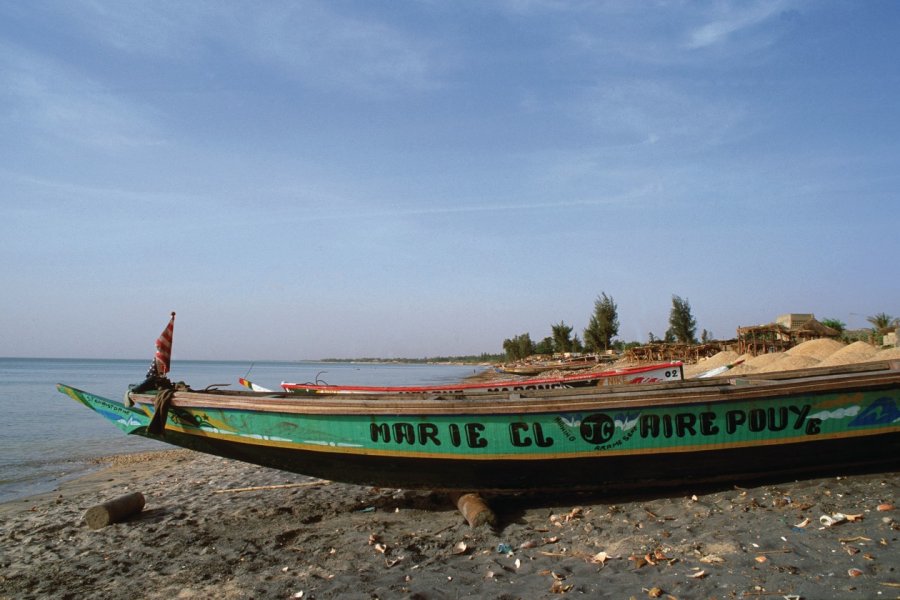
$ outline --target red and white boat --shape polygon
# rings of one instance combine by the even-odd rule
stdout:
[[[443,394],[485,392],[490,393],[505,392],[629,384],[663,383],[683,380],[683,363],[678,361],[643,366],[622,368],[550,377],[533,378],[514,380],[500,380],[481,382],[433,385],[399,386],[364,386],[282,382],[281,387],[286,391],[298,394],[326,394],[417,393],[438,393]],[[259,391],[268,391],[245,379],[241,379],[240,383],[247,388]]]

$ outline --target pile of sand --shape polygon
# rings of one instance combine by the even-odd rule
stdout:
[[[684,366],[684,374],[685,378],[691,378],[715,368],[729,364],[741,358],[736,352],[728,350],[720,352],[714,356],[702,359],[696,364]]]
[[[871,361],[876,359],[877,349],[862,341],[858,341],[846,346],[822,360],[820,366],[833,366],[845,364],[851,364]]]
[[[800,344],[786,351],[785,354],[792,356],[804,356],[813,358],[820,361],[830,356],[844,348],[845,344],[839,341],[827,338],[822,338],[808,341]]]
[[[709,369],[744,359],[744,362],[725,372],[720,376],[731,376],[755,373],[768,373],[819,367],[837,366],[875,361],[900,359],[900,348],[889,348],[880,351],[865,342],[858,341],[848,345],[835,340],[822,338],[805,342],[796,346],[785,352],[762,354],[754,357],[749,355],[739,356],[734,351],[723,351],[694,365],[685,366],[685,378],[692,378]]]
[[[888,348],[880,351],[875,355],[875,360],[881,361],[882,360],[895,360],[900,359],[900,347],[896,347],[892,348]]]
[[[812,356],[806,356],[802,355],[794,356],[784,353],[779,353],[777,359],[769,362],[765,365],[758,368],[756,372],[762,373],[767,372],[777,372],[810,368],[818,365],[820,361]]]

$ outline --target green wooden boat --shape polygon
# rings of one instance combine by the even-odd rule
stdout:
[[[604,489],[686,481],[731,480],[781,473],[813,472],[848,465],[874,464],[896,468],[900,454],[900,360],[842,367],[740,377],[681,381],[655,385],[530,391],[490,394],[364,394],[348,396],[302,396],[281,392],[174,389],[161,377],[156,389],[137,388],[127,393],[131,406],[59,384],[59,390],[103,415],[127,433],[149,437],[194,450],[327,479],[374,486],[465,491],[540,491]]]

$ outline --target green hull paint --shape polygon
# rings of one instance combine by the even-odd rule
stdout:
[[[120,403],[73,388],[59,383],[56,389],[97,412],[128,434],[144,435],[151,418],[144,412],[136,408],[127,407]]]

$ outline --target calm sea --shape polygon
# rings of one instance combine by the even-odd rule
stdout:
[[[92,411],[56,391],[55,385],[61,382],[120,402],[129,384],[142,381],[150,364],[149,360],[109,360],[0,358],[0,503],[51,490],[62,480],[82,475],[94,467],[90,459],[107,455],[173,448],[160,442],[124,435],[113,425]],[[184,381],[197,390],[212,384],[225,384],[232,389],[241,389],[236,380],[241,376],[268,388],[277,389],[281,381],[313,382],[318,379],[331,384],[364,385],[385,385],[451,383],[459,381],[475,372],[472,366],[301,362],[174,361],[169,376],[174,381]]]

